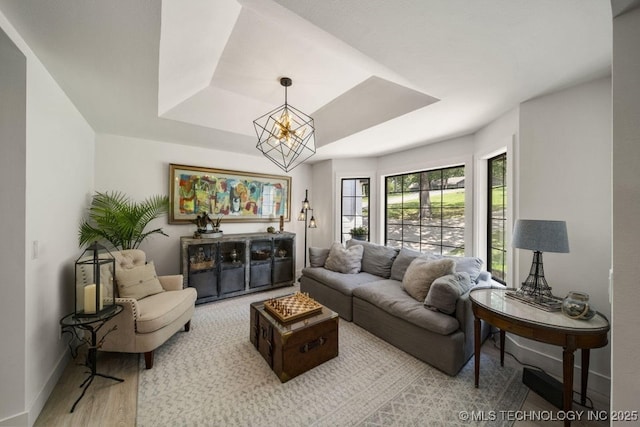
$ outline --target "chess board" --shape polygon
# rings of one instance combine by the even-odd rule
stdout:
[[[310,297],[305,293],[297,292],[294,294],[278,298],[270,299],[264,302],[264,309],[277,320],[282,323],[288,323],[311,316],[322,311],[323,306]]]

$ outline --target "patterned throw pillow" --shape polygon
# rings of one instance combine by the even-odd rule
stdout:
[[[165,291],[157,277],[154,264],[152,261],[147,264],[129,269],[118,269],[116,272],[116,278],[119,295],[122,298],[132,298],[138,300]]]
[[[455,267],[455,261],[451,259],[432,260],[427,258],[416,258],[410,264],[407,269],[402,281],[403,287],[407,293],[417,300],[423,303],[427,295],[432,284],[437,278],[454,273]]]
[[[324,267],[329,270],[342,273],[351,274],[355,274],[361,272],[361,266],[364,249],[362,245],[356,245],[352,246],[347,249],[343,248],[339,242],[334,242],[331,247],[327,258]]]

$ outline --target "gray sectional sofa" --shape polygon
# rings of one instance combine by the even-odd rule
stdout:
[[[452,376],[456,375],[473,354],[473,328],[474,320],[468,291],[482,287],[500,286],[492,282],[490,273],[481,270],[482,262],[479,258],[463,257],[446,257],[423,253],[404,248],[399,250],[367,242],[349,240],[346,245],[348,250],[355,246],[362,245],[361,272],[344,273],[339,271],[329,249],[309,248],[311,266],[302,270],[299,288],[324,305],[337,312],[344,320],[351,321],[395,346]],[[436,260],[444,258],[453,258],[456,277],[469,277],[469,286],[458,289],[459,293],[449,297],[450,310],[444,305],[441,310],[416,299],[404,289],[409,289],[404,276],[416,258]],[[482,337],[486,338],[490,330],[489,325],[483,324]],[[438,289],[448,289],[452,286],[439,286]],[[435,293],[435,285],[430,290]]]

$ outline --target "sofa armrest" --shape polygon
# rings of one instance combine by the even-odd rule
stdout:
[[[504,289],[507,287],[493,279],[491,273],[487,271],[482,271],[479,275],[477,281],[470,290],[479,289],[493,288],[498,289]]]
[[[123,318],[131,319],[131,323],[129,323],[129,327],[133,327],[138,316],[139,312],[138,303],[136,299],[132,298],[121,298],[119,297],[115,299],[115,303],[119,305],[123,306],[123,312],[120,314],[114,317],[114,319],[125,319]]]
[[[177,275],[157,276],[163,288],[167,291],[175,291],[183,289],[183,274]]]
[[[469,296],[469,292],[467,292],[460,296],[457,301],[456,306],[455,316],[459,322],[460,328],[465,334],[473,333],[473,330],[468,328],[473,326],[473,319],[474,317],[472,312],[471,303]]]

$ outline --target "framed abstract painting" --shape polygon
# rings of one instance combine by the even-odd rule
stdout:
[[[173,224],[189,223],[202,213],[206,213],[213,217],[222,216],[223,221],[269,222],[278,220],[282,215],[286,221],[290,220],[291,177],[193,166],[169,164],[170,192],[170,207],[169,222]]]

